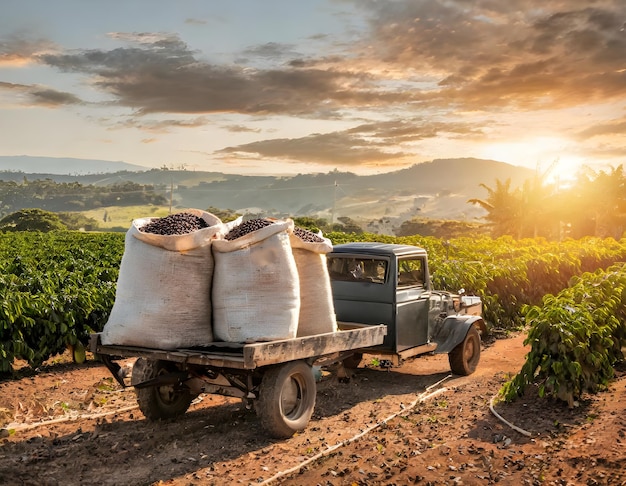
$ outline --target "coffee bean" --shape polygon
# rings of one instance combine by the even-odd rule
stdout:
[[[295,236],[299,237],[302,241],[306,242],[315,243],[320,243],[324,242],[324,239],[312,232],[303,228],[295,227],[293,232]]]
[[[263,218],[259,218],[257,219],[251,219],[243,222],[235,227],[224,236],[225,240],[234,240],[241,237],[265,227],[274,224],[273,222],[267,219]]]
[[[155,218],[138,229],[145,233],[149,233],[161,235],[181,235],[190,233],[208,227],[208,223],[203,219],[191,213],[182,212],[159,218]]]

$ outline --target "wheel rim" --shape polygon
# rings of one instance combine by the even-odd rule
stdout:
[[[157,387],[157,395],[159,399],[163,404],[170,405],[175,403],[180,397],[180,395],[176,393],[172,385],[165,385]],[[157,374],[160,375],[167,374],[168,370],[162,367]]]
[[[475,349],[474,340],[468,340],[464,352],[464,357],[467,362],[471,362],[475,354]]]
[[[288,381],[285,384],[281,392],[281,399],[280,404],[283,415],[289,419],[297,419],[301,414],[303,399],[304,387],[303,383],[304,381],[302,376],[298,375],[292,375]]]
[[[472,338],[467,340],[464,349],[464,361],[471,366],[475,366],[475,361],[477,357],[478,348],[480,341],[476,339]]]

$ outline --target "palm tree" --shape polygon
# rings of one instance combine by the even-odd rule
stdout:
[[[468,203],[479,205],[489,213],[485,218],[489,223],[492,228],[492,233],[494,237],[505,235],[510,235],[521,238],[522,220],[523,215],[521,195],[520,190],[511,190],[511,180],[508,179],[504,182],[496,178],[496,185],[494,189],[484,184],[479,185],[488,191],[487,199],[469,199]]]
[[[599,237],[612,237],[620,240],[626,226],[626,181],[622,164],[606,172],[602,171],[596,173],[590,170],[585,174],[580,175],[575,187],[577,195],[577,203],[576,208],[579,212],[577,223],[581,226],[589,228],[587,232]]]

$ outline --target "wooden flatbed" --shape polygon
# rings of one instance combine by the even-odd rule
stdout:
[[[312,366],[340,362],[355,353],[382,344],[387,332],[387,326],[350,323],[338,323],[339,331],[290,339],[248,343],[213,342],[201,347],[168,350],[119,345],[102,345],[100,333],[91,334],[90,351],[99,356],[121,386],[128,386],[126,376],[117,360],[135,357],[130,384],[135,387],[139,407],[146,418],[153,420],[173,418],[186,412],[194,397],[202,393],[212,393],[242,398],[249,405],[254,407],[264,429],[275,438],[286,438],[307,427],[314,408],[317,386]]]
[[[387,329],[385,325],[357,325],[350,323],[350,328],[340,331],[296,338],[264,342],[244,343],[214,342],[201,347],[167,350],[118,345],[103,345],[100,341],[100,333],[91,334],[90,350],[95,354],[122,357],[140,357],[189,364],[247,370],[251,370],[264,366],[302,359],[315,359],[337,353],[371,347],[382,343]]]

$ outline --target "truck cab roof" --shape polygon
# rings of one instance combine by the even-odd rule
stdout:
[[[364,253],[372,255],[385,256],[394,256],[399,257],[411,255],[412,256],[426,256],[427,254],[426,250],[420,247],[409,245],[372,242],[354,242],[350,243],[335,245],[332,253]]]

